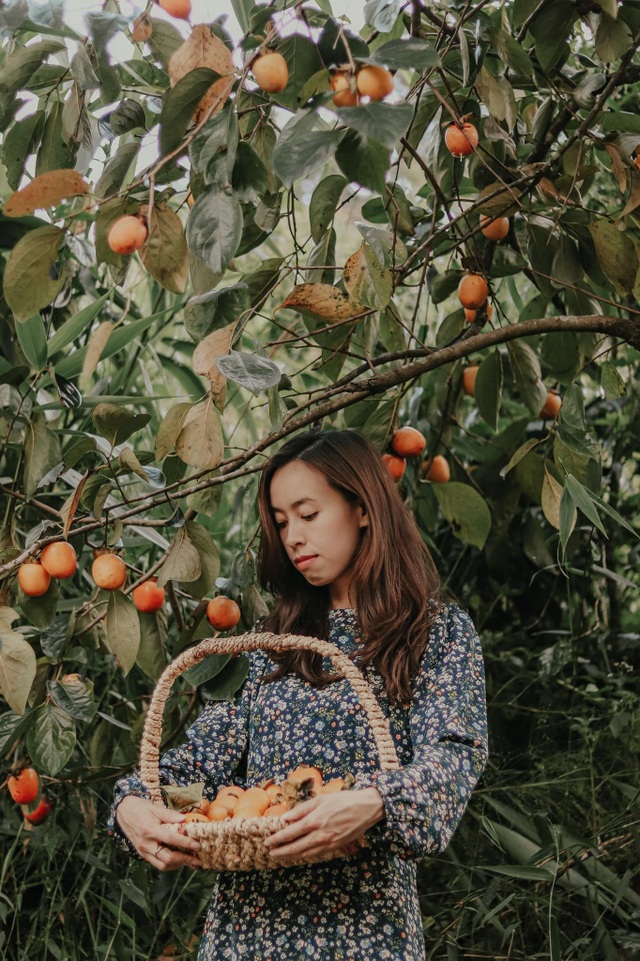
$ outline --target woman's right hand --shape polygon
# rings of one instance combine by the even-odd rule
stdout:
[[[178,826],[185,821],[184,815],[146,799],[129,794],[119,803],[116,812],[116,820],[119,827],[132,844],[140,856],[160,871],[175,870],[181,867],[201,868],[201,862],[192,854],[200,849],[200,844],[195,838],[191,838],[178,832]]]

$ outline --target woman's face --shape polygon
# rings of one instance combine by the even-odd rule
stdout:
[[[330,485],[323,474],[300,461],[293,461],[276,471],[270,485],[271,510],[284,547],[290,560],[310,584],[319,587],[328,585],[332,608],[355,607],[357,599],[349,593],[353,570],[352,565],[360,541],[361,529],[368,525],[368,518],[360,505],[348,500],[338,491]]]

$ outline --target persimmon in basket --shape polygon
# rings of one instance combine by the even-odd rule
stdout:
[[[302,763],[278,784],[273,778],[265,781],[261,784],[244,789],[235,785],[225,785],[220,788],[215,798],[211,801],[204,798],[187,813],[186,821],[208,821],[213,822],[250,817],[273,817],[282,815],[301,802],[317,796],[350,789],[356,779],[349,772],[343,777],[337,777],[324,782],[322,773],[318,768]]]

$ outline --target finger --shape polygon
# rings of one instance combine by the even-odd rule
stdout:
[[[153,840],[161,846],[169,849],[187,852],[195,852],[199,851],[201,846],[199,841],[195,838],[176,832],[172,832],[168,837],[167,834],[157,835]]]
[[[188,867],[197,869],[202,867],[201,862],[197,858],[160,846],[156,846],[156,849],[151,853],[145,856],[145,859],[157,869],[161,871],[177,870],[182,867]]]
[[[175,811],[169,808],[161,807],[159,804],[155,813],[160,821],[163,823],[182,823],[185,819],[185,815],[177,811]]]

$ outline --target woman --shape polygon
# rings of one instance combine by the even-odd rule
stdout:
[[[382,773],[366,717],[348,681],[336,674],[331,661],[308,651],[251,652],[248,677],[233,701],[209,704],[187,734],[187,744],[165,755],[160,768],[165,783],[206,782],[205,797],[213,798],[221,785],[233,781],[244,786],[282,779],[301,762],[320,768],[326,780],[350,772],[356,777],[352,790],[319,796],[299,804],[286,815],[287,825],[268,840],[273,857],[306,856],[337,849],[366,832],[370,846],[347,858],[268,871],[220,873],[217,877],[199,955],[200,961],[245,958],[278,961],[343,959],[347,961],[419,961],[425,954],[416,883],[416,861],[447,846],[486,762],[486,716],[482,657],[473,623],[456,604],[443,605],[433,562],[379,455],[371,445],[352,431],[303,434],[290,440],[270,459],[262,474],[259,497],[262,536],[258,561],[262,584],[275,595],[275,605],[260,629],[328,638],[355,661],[370,682],[388,719],[402,768]],[[166,824],[182,817],[149,802],[139,781],[125,778],[117,787],[112,828],[157,869],[196,866],[197,841],[177,836]]]

